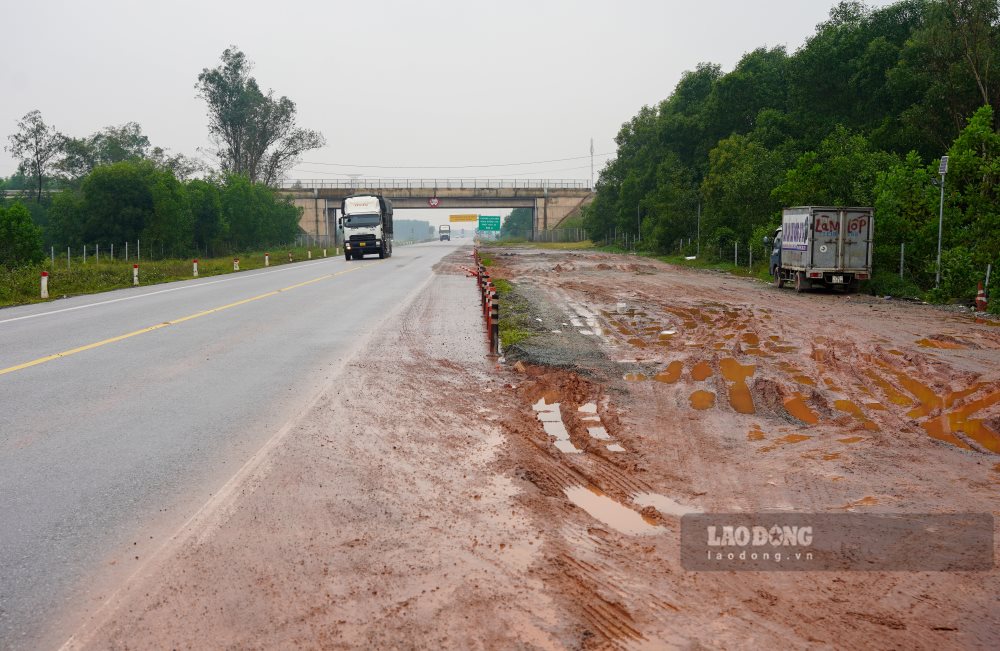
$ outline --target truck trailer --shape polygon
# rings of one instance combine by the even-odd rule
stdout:
[[[379,259],[392,256],[393,210],[391,201],[379,195],[362,194],[347,197],[342,200],[339,224],[343,229],[345,245],[344,251],[346,260],[360,259],[367,254],[378,254]]]
[[[857,291],[860,281],[871,278],[872,260],[873,207],[824,207],[806,206],[783,209],[782,227],[776,230],[773,238],[765,238],[765,244],[772,244],[770,270],[775,286],[779,287],[792,282],[797,292],[816,286]]]

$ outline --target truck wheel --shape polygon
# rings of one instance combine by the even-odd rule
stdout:
[[[384,259],[386,256],[386,248],[384,244],[383,242],[383,244],[378,251],[378,255],[379,259]]]
[[[781,271],[779,267],[775,266],[773,270],[773,282],[775,287],[780,288],[784,287],[784,281],[781,275]]]
[[[795,291],[799,293],[803,292],[806,288],[806,283],[804,273],[801,271],[797,271],[795,274]]]

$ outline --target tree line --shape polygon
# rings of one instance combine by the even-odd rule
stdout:
[[[719,65],[704,63],[685,73],[667,98],[654,107],[645,106],[619,130],[616,155],[600,173],[594,202],[584,211],[585,226],[595,239],[606,239],[617,233],[637,234],[648,251],[694,251],[699,234],[702,255],[730,257],[735,241],[752,244],[763,256],[762,238],[780,224],[780,208],[795,205],[871,205],[876,207],[875,250],[876,279],[888,289],[916,292],[934,287],[939,190],[934,184],[941,155],[951,157],[945,184],[943,265],[947,280],[930,298],[969,297],[988,265],[1000,263],[1000,133],[1000,8],[995,0],[904,0],[876,10],[858,2],[840,2],[800,49],[790,54],[783,47],[761,48],[745,54],[732,71],[724,74]],[[906,244],[905,287],[894,286],[901,244]]]
[[[0,249],[0,265],[13,266],[38,262],[46,245],[71,246],[140,240],[155,243],[166,255],[218,254],[291,241],[298,234],[299,210],[272,188],[303,152],[326,144],[320,133],[296,126],[296,105],[286,97],[276,98],[273,91],[263,92],[250,73],[252,66],[242,52],[233,46],[223,52],[221,64],[200,74],[195,89],[207,104],[209,139],[215,144],[216,167],[153,145],[136,122],[107,127],[86,137],[67,136],[45,122],[39,110],[31,111],[18,122],[16,131],[8,137],[7,149],[19,162],[17,173],[0,182],[0,234],[7,235]]]

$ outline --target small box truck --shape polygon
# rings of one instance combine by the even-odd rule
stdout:
[[[797,293],[816,286],[857,291],[860,281],[870,279],[872,266],[873,207],[823,207],[808,206],[783,209],[781,228],[775,231],[773,238],[765,238],[765,244],[771,244],[770,270],[775,286],[780,287],[787,283],[793,284]]]

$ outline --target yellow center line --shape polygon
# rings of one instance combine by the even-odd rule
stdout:
[[[364,268],[371,265],[358,265],[346,270],[321,276],[313,279],[214,308],[147,327],[100,341],[88,344],[50,355],[17,365],[0,369],[0,376],[89,350],[181,323],[212,314],[289,291]]]

